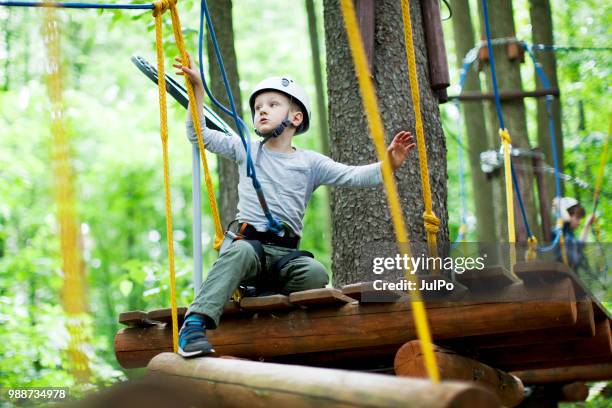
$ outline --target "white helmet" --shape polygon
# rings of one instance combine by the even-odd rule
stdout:
[[[554,197],[552,206],[554,215],[556,216],[557,211],[560,210],[562,220],[565,222],[569,222],[571,217],[568,211],[571,207],[578,205],[579,203],[576,199],[569,197],[562,197],[560,200],[560,204],[558,197]]]
[[[252,118],[253,120],[255,114],[254,107],[255,98],[262,92],[267,91],[277,91],[285,94],[290,97],[292,101],[296,102],[299,106],[303,114],[303,120],[296,130],[296,135],[308,131],[311,114],[310,100],[305,90],[292,79],[288,77],[270,77],[260,82],[253,90],[249,99],[249,105],[251,110]]]

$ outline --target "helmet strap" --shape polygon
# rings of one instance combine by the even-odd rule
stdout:
[[[289,118],[289,110],[286,117],[276,128],[269,132],[265,133],[260,133],[255,127],[255,133],[259,136],[264,138],[262,145],[266,143],[270,138],[275,138],[281,135],[288,126],[293,126]]]

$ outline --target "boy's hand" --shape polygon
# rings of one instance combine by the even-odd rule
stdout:
[[[202,80],[200,76],[199,69],[193,61],[189,54],[187,54],[188,59],[189,63],[189,67],[182,65],[182,60],[180,56],[175,58],[176,63],[172,66],[177,69],[176,75],[187,75],[194,88],[194,90],[197,93],[204,90]]]
[[[409,152],[416,147],[413,137],[410,132],[406,131],[401,131],[396,134],[392,141],[387,150],[387,156],[393,170],[395,171],[400,168],[402,164],[405,160]]]

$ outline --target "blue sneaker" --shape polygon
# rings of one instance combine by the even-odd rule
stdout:
[[[178,352],[181,356],[189,358],[214,353],[212,346],[208,341],[205,331],[205,325],[204,316],[193,313],[186,318],[179,333],[179,347]]]

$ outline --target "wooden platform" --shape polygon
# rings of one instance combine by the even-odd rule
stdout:
[[[425,302],[434,342],[465,356],[475,359],[496,368],[524,373],[529,379],[529,371],[590,365],[612,365],[612,338],[610,330],[610,315],[571,271],[561,264],[537,261],[516,265],[514,277],[500,269],[484,271],[477,283],[475,274],[467,274],[463,281],[470,290],[465,292],[459,300],[447,301],[439,299]],[[402,345],[417,338],[409,298],[405,296],[392,296],[393,302],[364,302],[359,289],[371,290],[372,284],[365,283],[346,287],[341,290],[323,289],[294,293],[289,296],[276,295],[269,297],[243,299],[240,303],[228,303],[219,329],[207,333],[219,356],[227,355],[254,360],[373,371],[386,369],[393,373],[393,357]],[[126,368],[144,367],[155,355],[172,350],[171,327],[167,320],[170,310],[122,315],[119,320],[129,326],[116,333],[115,352],[120,365]],[[582,369],[576,381],[588,381],[588,375]],[[605,368],[598,371],[596,379],[601,379],[602,373],[609,372]],[[564,377],[571,377],[571,370],[564,370]],[[179,308],[179,315],[186,312]]]

